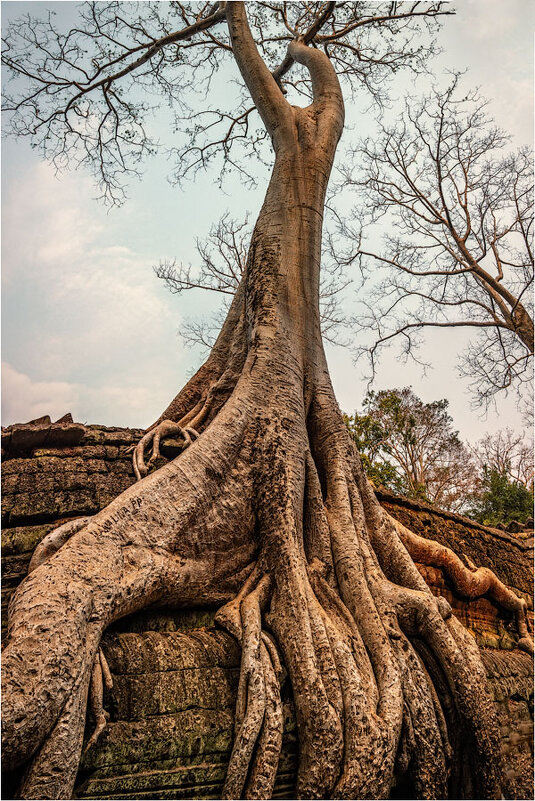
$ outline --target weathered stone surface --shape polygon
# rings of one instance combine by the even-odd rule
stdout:
[[[93,443],[111,445],[129,445],[138,441],[145,432],[141,429],[127,429],[115,427],[106,427],[95,425],[87,425],[85,429],[83,444],[89,444]]]
[[[2,431],[2,448],[10,455],[32,452],[36,448],[42,447],[47,444],[59,447],[76,445],[81,441],[85,433],[85,428],[82,424],[78,424],[67,421],[54,423],[47,417],[35,422],[21,425],[14,425]]]
[[[189,799],[193,798],[220,799],[229,756],[229,750],[219,753],[205,753],[199,756],[184,756],[176,760],[152,760],[149,769],[147,763],[128,766],[129,773],[117,776],[115,767],[108,769],[110,776],[103,775],[106,768],[99,769],[83,784],[77,788],[77,798],[158,798]],[[280,761],[273,798],[294,798],[297,754],[289,752],[291,747],[295,748],[294,741],[289,746],[285,740],[285,752]]]
[[[239,660],[238,648],[230,636],[218,630],[201,629],[190,634],[156,632],[107,634],[102,644],[114,677],[114,687],[105,699],[113,720],[97,745],[85,756],[79,776],[77,796],[81,798],[115,797],[130,798],[219,798],[232,742],[233,711],[236,695]],[[496,702],[502,730],[502,745],[508,769],[507,799],[531,797],[531,777],[527,769],[533,734],[533,723],[530,712],[533,695],[531,658],[519,651],[505,653],[484,649],[482,654]],[[285,699],[285,734],[278,781],[279,797],[294,797],[297,747],[294,716],[290,698]]]
[[[494,649],[482,649],[482,656],[494,697],[500,724],[507,782],[505,797],[513,799],[533,798],[533,660],[526,654],[518,651],[507,653],[500,652]]]
[[[202,708],[216,708],[218,703],[230,708],[235,698],[239,676],[239,668],[226,671],[220,668],[206,669],[191,668],[186,670],[165,670],[156,684],[152,674],[117,676],[114,691],[114,699],[117,717],[122,720],[130,720],[179,712],[190,706]]]
[[[55,527],[55,523],[42,524],[44,525],[16,527],[3,530],[2,535],[2,557],[15,554],[25,553],[30,555],[39,542]]]
[[[214,625],[214,619],[217,608],[198,608],[196,609],[175,610],[159,609],[146,609],[134,615],[119,620],[110,627],[109,631],[116,632],[133,632],[142,633],[147,631],[162,632],[188,632],[205,627],[210,627]]]
[[[79,445],[62,447],[59,443],[49,447],[36,448],[24,458],[19,455],[5,460],[2,480],[3,500],[2,513],[4,526],[15,527],[71,517],[94,514],[104,507],[134,481],[130,455],[126,452],[129,446],[137,437],[137,432],[97,427],[83,427],[83,437]]]
[[[233,738],[233,726],[240,658],[238,646],[227,633],[213,629],[200,629],[187,635],[181,632],[165,633],[108,633],[103,641],[103,647],[114,678],[114,685],[106,700],[113,719],[97,746],[88,752],[81,766],[76,793],[79,798],[119,797],[124,798],[220,798]],[[295,797],[295,782],[297,762],[297,744],[294,715],[290,699],[284,701],[285,731],[275,797]]]
[[[181,632],[163,632],[147,631],[141,634],[132,632],[106,635],[105,642],[106,653],[111,671],[122,674],[135,674],[154,673],[169,670],[186,670],[196,668],[220,667],[233,669],[240,665],[240,651],[235,641],[223,632],[218,630],[199,629],[188,634]]]
[[[103,645],[115,681],[104,702],[112,717],[108,729],[83,760],[77,783],[78,798],[219,798],[231,747],[233,718],[240,654],[236,643],[225,633],[212,628],[216,609],[190,610],[149,609],[116,622],[105,634]],[[78,445],[47,443],[29,452],[6,457],[2,477],[4,531],[2,537],[2,625],[6,623],[6,610],[10,596],[25,574],[34,548],[57,525],[75,517],[98,512],[134,481],[129,448],[144,432],[87,425]],[[516,625],[511,615],[484,598],[469,602],[457,596],[440,569],[418,566],[432,591],[449,599],[454,612],[473,633],[480,646],[498,710],[508,774],[507,798],[532,797],[533,687],[531,658],[515,649]],[[532,537],[487,529],[469,520],[379,491],[378,497],[392,515],[419,534],[437,540],[477,564],[489,567],[532,604]],[[286,733],[274,798],[294,798],[297,744],[291,699],[285,698]],[[93,724],[88,720],[87,737]]]

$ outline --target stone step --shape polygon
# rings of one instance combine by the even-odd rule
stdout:
[[[105,797],[109,798],[127,794],[129,798],[137,798],[139,793],[154,793],[161,798],[161,791],[174,791],[174,798],[194,798],[201,793],[203,798],[207,797],[211,789],[218,792],[216,797],[220,798],[226,774],[229,753],[217,755],[205,755],[201,760],[173,768],[154,770],[154,769],[122,774],[107,778],[92,778],[76,790],[79,798]],[[275,791],[291,786],[295,789],[295,779],[297,764],[297,753],[282,755],[279,765]]]
[[[228,670],[218,667],[211,668],[190,668],[179,670],[169,670],[138,675],[117,675],[114,679],[114,686],[109,695],[114,714],[119,720],[132,720],[173,713],[192,707],[207,709],[234,708],[239,676],[239,668]]]

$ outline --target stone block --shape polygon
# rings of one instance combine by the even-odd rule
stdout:
[[[13,475],[17,475],[17,476],[31,472],[34,473],[38,471],[39,467],[37,461],[35,460],[20,458],[15,458],[11,459],[7,459],[3,462],[2,469],[2,476]]]
[[[162,609],[147,609],[119,620],[111,625],[108,631],[114,633],[142,633],[147,631],[164,632],[193,632],[200,628],[211,628],[214,624],[214,619],[217,607],[211,608],[201,608],[176,610]]]
[[[91,515],[96,513],[99,509],[95,492],[91,488],[73,492],[58,492],[54,494],[54,500],[57,511],[57,517],[73,517]]]
[[[219,666],[210,668],[190,668],[182,670],[166,670],[141,674],[116,675],[111,695],[115,713],[120,720],[142,719],[155,715],[172,714],[191,707],[206,709],[234,708],[239,676],[239,668],[225,670]]]
[[[104,642],[105,653],[112,671],[119,674],[141,674],[152,673],[170,669],[177,670],[214,667],[235,668],[240,665],[240,653],[236,642],[224,632],[217,630],[199,629],[188,634],[181,632],[164,633],[152,631],[146,631],[142,633],[115,633],[106,635]]]
[[[48,533],[56,527],[55,523],[47,523],[41,525],[17,527],[3,530],[1,540],[2,556],[6,556],[14,554],[20,554],[24,553],[31,554],[36,546],[43,538]]]
[[[115,461],[109,465],[110,472],[114,474],[119,474],[131,476],[132,484],[135,480],[131,459],[125,459],[119,459]]]
[[[56,474],[64,472],[65,468],[64,464],[65,460],[61,457],[57,456],[41,456],[27,461],[32,462],[35,467],[32,472],[44,473],[48,472],[52,472]],[[76,469],[83,470],[84,461],[82,456],[72,459],[71,469]]]
[[[97,459],[91,458],[84,460],[84,468],[87,473],[91,475],[95,473],[108,473],[108,467],[104,459]]]
[[[31,556],[31,554],[18,554],[2,557],[2,576],[3,580],[15,580],[18,584],[27,574],[27,570]]]
[[[49,419],[42,418],[37,424],[14,425],[2,433],[2,446],[12,455],[23,453],[29,453],[37,448],[46,447],[53,447],[57,448],[73,446],[81,441],[86,430],[82,424],[67,422],[50,423]]]
[[[59,516],[58,507],[55,501],[53,492],[23,492],[14,496],[9,516],[10,523],[16,525],[26,521],[30,523],[38,520],[53,519]]]

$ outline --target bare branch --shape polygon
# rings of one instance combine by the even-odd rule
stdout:
[[[299,38],[308,59],[325,60],[351,91],[361,84],[381,103],[386,79],[403,65],[420,72],[435,46],[421,32],[431,32],[449,8],[441,3],[410,4],[402,13],[390,3],[247,3],[250,28],[240,3],[228,3],[229,20],[235,35],[233,43],[225,26],[219,25],[227,16],[226,4],[205,2],[134,4],[113,1],[82,4],[80,23],[66,31],[58,27],[51,11],[40,20],[27,15],[9,26],[4,37],[2,60],[12,80],[4,82],[5,131],[28,138],[59,171],[70,165],[89,167],[107,203],[120,203],[124,198],[124,180],[140,175],[144,161],[161,150],[175,161],[174,178],[179,181],[220,159],[220,181],[229,170],[238,170],[247,182],[254,182],[253,174],[245,165],[249,155],[266,162],[267,131],[250,125],[250,105],[243,87],[237,91],[234,107],[205,109],[213,114],[212,121],[194,119],[191,102],[195,95],[207,97],[215,76],[230,55],[246,69],[246,79],[270,133],[285,115],[289,124],[291,114],[283,93],[291,85],[305,98],[310,96],[310,76],[297,69],[289,72],[294,63],[287,46]],[[162,104],[170,106],[174,139],[171,145],[156,140],[151,133],[153,115]]]
[[[355,212],[368,223],[370,233],[379,220],[397,233],[384,235],[384,251],[368,248],[360,242],[339,255],[344,264],[357,264],[364,279],[373,275],[373,289],[354,321],[359,328],[372,332],[374,345],[360,348],[360,355],[367,351],[373,366],[382,347],[401,337],[404,356],[413,355],[421,340],[412,335],[428,328],[466,327],[481,332],[461,359],[461,374],[472,375],[472,385],[480,401],[487,404],[495,392],[525,383],[529,379],[533,345],[533,311],[529,289],[533,280],[533,257],[530,238],[524,233],[533,229],[533,186],[530,151],[504,152],[509,139],[486,115],[484,101],[474,92],[459,98],[458,75],[450,87],[417,103],[407,99],[405,111],[394,126],[384,127],[378,140],[364,142],[356,153],[366,166],[345,171],[345,186],[358,187],[366,207]],[[351,237],[350,225],[341,222],[340,231]]]
[[[228,306],[228,301],[236,292],[244,274],[247,260],[248,247],[252,231],[247,217],[242,221],[236,221],[227,213],[211,228],[206,241],[197,240],[196,246],[199,257],[197,265],[185,264],[175,260],[162,262],[155,269],[156,276],[163,280],[170,292],[177,294],[196,289],[216,293],[225,297],[224,307],[211,320],[189,318],[179,331],[186,345],[197,346],[207,349],[213,345],[222,321],[222,313]],[[320,285],[320,323],[324,339],[336,345],[347,345],[344,333],[347,321],[340,305],[340,297],[350,283],[344,276],[338,265],[332,261],[326,261]],[[325,241],[325,251],[330,252],[329,242]]]

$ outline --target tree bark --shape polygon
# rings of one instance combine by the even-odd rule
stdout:
[[[437,671],[463,729],[468,778],[463,789],[477,798],[500,798],[501,766],[497,724],[476,645],[451,617],[448,604],[432,597],[393,524],[374,497],[335,400],[319,330],[319,280],[322,221],[326,188],[343,124],[343,103],[339,83],[326,55],[295,40],[289,56],[308,67],[315,101],[306,109],[290,107],[258,54],[249,31],[243,2],[228,3],[227,19],[237,62],[274,143],[275,162],[266,197],[254,230],[245,273],[218,340],[208,360],[149,431],[136,456],[140,472],[144,472],[143,451],[165,420],[194,430],[199,436],[180,456],[124,492],[32,572],[12,597],[3,666],[3,757],[8,769],[33,759],[21,790],[26,798],[70,798],[82,744],[83,716],[90,676],[102,632],[113,620],[151,605],[181,606],[222,603],[218,619],[242,644],[243,656],[236,719],[236,736],[224,792],[225,797],[270,798],[281,746],[280,659],[284,661],[293,691],[299,735],[298,795],[307,798],[387,798],[396,772],[409,772],[417,798],[447,797],[451,767],[451,723],[435,689]]]

